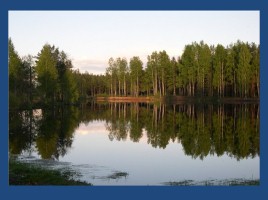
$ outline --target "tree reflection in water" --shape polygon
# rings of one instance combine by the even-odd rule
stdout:
[[[42,159],[57,159],[61,156],[64,156],[67,152],[68,148],[70,148],[72,144],[75,130],[79,125],[79,110],[74,107],[59,107],[52,110],[29,110],[17,112],[9,112],[9,149],[10,153],[15,154],[20,154],[24,151],[30,152],[36,150],[40,154]]]
[[[171,142],[181,142],[185,154],[193,157],[202,159],[208,155],[215,155],[220,156],[225,154],[238,160],[243,158],[259,156],[259,104],[222,104],[218,105],[206,104],[184,104],[176,105],[145,103],[101,103],[91,102],[77,107],[59,107],[52,110],[42,110],[42,112],[35,110],[31,110],[16,112],[10,112],[9,117],[9,142],[10,153],[17,154],[35,149],[45,159],[57,159],[61,156],[64,156],[72,145],[75,129],[78,128],[80,123],[88,123],[94,120],[100,120],[105,121],[105,127],[110,132],[108,136],[110,140],[125,140],[129,137],[132,142],[138,142],[142,137],[146,137],[148,144],[156,148],[165,148]]]

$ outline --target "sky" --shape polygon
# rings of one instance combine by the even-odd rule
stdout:
[[[239,40],[246,42],[260,44],[260,18],[259,11],[9,11],[9,36],[12,40],[17,51],[21,57],[29,55],[36,56],[41,50],[44,44],[48,43],[57,47],[67,53],[73,64],[74,69],[78,69],[82,72],[87,72],[95,74],[104,74],[110,58],[124,57],[129,61],[132,56],[139,56],[146,65],[148,55],[155,51],[160,51],[164,50],[168,53],[170,57],[177,57],[181,55],[185,46],[195,41],[200,42],[201,40],[210,45],[214,45],[221,44],[226,46]]]

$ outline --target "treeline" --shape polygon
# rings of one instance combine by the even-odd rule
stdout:
[[[139,57],[135,56],[131,58],[129,62],[124,58],[110,58],[108,62],[109,66],[106,70],[105,75],[81,74],[80,85],[80,89],[84,95],[95,96],[161,96],[176,95],[198,97],[215,97],[219,98],[228,97],[253,98],[259,98],[259,93],[260,89],[259,82],[259,69],[260,63],[259,59],[260,51],[260,47],[254,43],[250,44],[239,41],[226,47],[222,45],[209,46],[202,41],[198,43],[195,42],[189,45],[186,45],[182,56],[177,58],[170,58],[166,51],[154,52],[147,57],[146,67]]]
[[[45,44],[36,57],[30,56],[20,58],[10,38],[9,43],[9,90],[10,106],[15,107],[35,101],[47,104],[62,102],[66,103],[75,102],[82,98],[101,96],[153,96],[160,97],[174,95],[197,97],[215,97],[219,98],[228,97],[253,98],[259,98],[260,84],[259,86],[260,46],[253,43],[250,44],[239,41],[226,47],[222,45],[210,46],[201,41],[200,43],[195,42],[185,46],[184,50],[180,58],[170,58],[166,51],[154,52],[147,57],[147,64],[143,63],[138,56],[132,57],[129,62],[124,58],[110,58],[108,62],[109,65],[106,70],[105,75],[96,75],[87,73],[80,73],[79,70],[72,70],[72,63],[64,51],[60,51],[57,47]]]

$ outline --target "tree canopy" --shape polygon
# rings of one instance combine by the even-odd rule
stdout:
[[[145,63],[137,56],[133,56],[128,62],[126,58],[122,57],[114,58],[109,59],[105,74],[99,75],[79,72],[79,70],[73,70],[72,62],[64,51],[60,51],[57,47],[45,44],[37,56],[28,56],[21,58],[16,51],[11,39],[9,39],[9,87],[10,107],[16,107],[34,102],[41,102],[45,104],[66,103],[73,103],[78,101],[79,99],[100,96],[151,96],[160,97],[169,96],[210,97],[222,98],[227,97],[252,98],[259,98],[260,84],[259,85],[260,46],[254,43],[247,43],[239,41],[226,47],[220,44],[210,46],[202,41],[198,43],[194,42],[185,46],[182,55],[177,57],[170,57],[165,50],[159,52],[155,51],[147,57],[147,62]]]

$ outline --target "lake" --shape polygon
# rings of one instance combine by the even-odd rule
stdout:
[[[38,162],[47,167],[62,168],[67,167],[80,173],[78,179],[90,182],[95,185],[223,185],[231,181],[260,179],[260,131],[259,104],[177,104],[171,105],[160,103],[125,103],[89,102],[78,107],[72,106],[59,107],[48,110],[40,109],[9,112],[9,153],[18,155],[20,159],[30,162]]]

